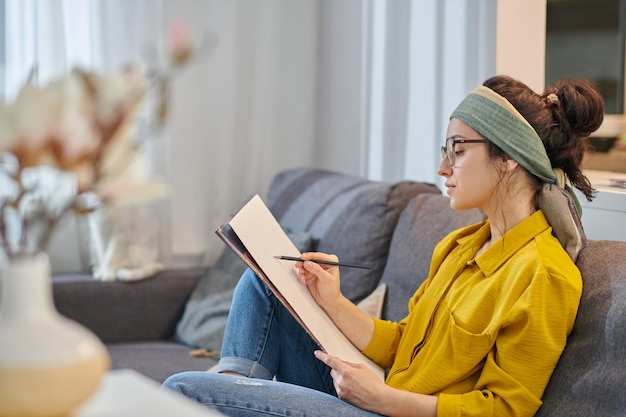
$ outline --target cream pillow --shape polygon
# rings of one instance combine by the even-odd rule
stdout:
[[[382,314],[383,306],[386,293],[387,285],[383,283],[378,286],[373,292],[360,302],[357,305],[362,311],[371,316],[375,318],[381,318]]]

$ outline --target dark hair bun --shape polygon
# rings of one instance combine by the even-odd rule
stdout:
[[[553,92],[559,99],[560,106],[565,116],[570,127],[570,134],[579,138],[587,137],[599,128],[602,123],[604,116],[604,103],[602,97],[590,82],[582,80],[563,80],[556,83],[543,94],[547,96]]]

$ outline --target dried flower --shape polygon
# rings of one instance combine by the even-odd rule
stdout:
[[[173,65],[180,65],[188,61],[194,52],[194,43],[186,25],[180,21],[177,20],[172,22],[169,26],[166,39],[168,51]]]
[[[172,73],[170,67],[159,71],[147,71],[138,66],[129,66],[116,73],[104,75],[79,69],[73,70],[66,76],[40,88],[28,80],[10,105],[0,104],[0,252],[9,258],[44,251],[55,226],[68,211],[83,214],[93,210],[93,195],[102,203],[116,204],[163,195],[164,187],[161,182],[150,177],[136,135],[137,115],[147,93],[151,88],[157,91],[158,109],[166,108],[167,97],[159,94],[168,85]],[[169,55],[172,67],[187,62],[195,51],[184,25],[177,22],[170,29]],[[166,114],[159,114],[159,123]]]

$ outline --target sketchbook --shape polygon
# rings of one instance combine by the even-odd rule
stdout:
[[[276,255],[300,257],[300,252],[291,241],[269,209],[257,194],[246,200],[239,209],[214,231],[224,242],[231,249],[263,280],[282,303],[324,351],[349,362],[365,364],[382,379],[384,379],[384,370],[360,352],[337,327],[323,309],[318,306],[306,287],[299,279],[293,262],[277,259]]]

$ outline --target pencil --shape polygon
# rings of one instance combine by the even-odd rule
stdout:
[[[339,262],[319,260],[312,259],[311,261],[319,264],[348,267],[358,268],[365,269],[371,269],[371,266],[355,264]],[[274,256],[275,258],[283,260],[293,261],[300,262],[306,261],[298,257],[284,256]]]

